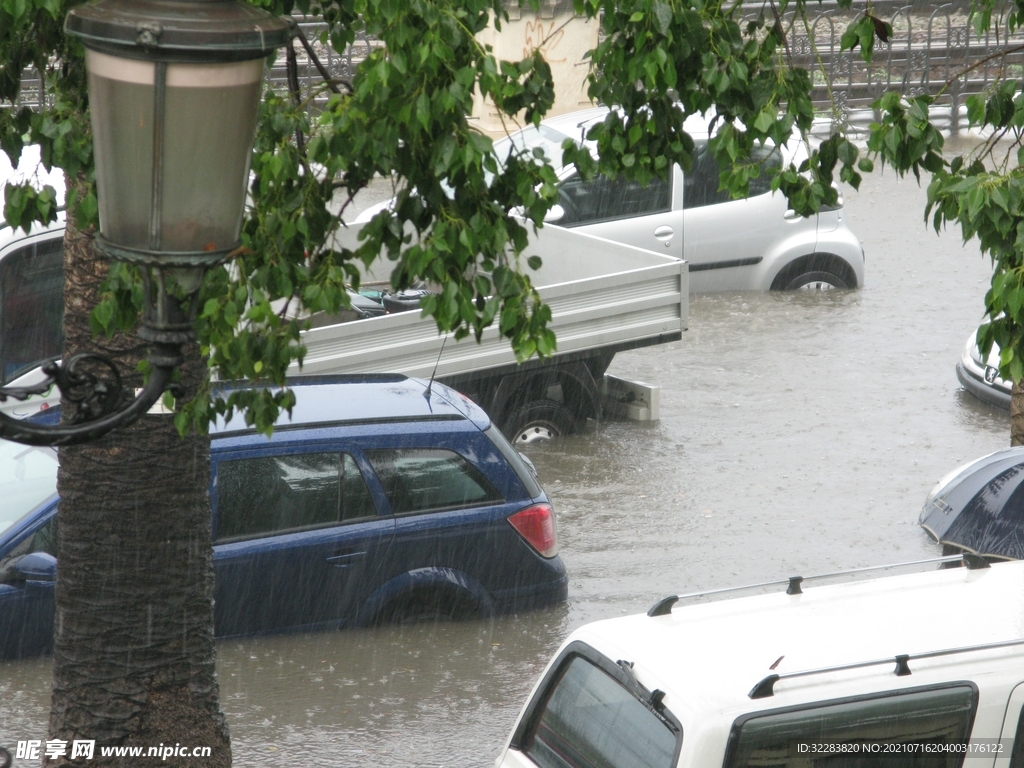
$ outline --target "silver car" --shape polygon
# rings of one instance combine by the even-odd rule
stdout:
[[[971,334],[967,340],[963,354],[956,367],[957,376],[965,390],[987,403],[996,407],[1009,410],[1011,397],[1012,382],[999,377],[1000,348],[994,343],[987,357],[983,357],[977,344],[976,332]]]
[[[691,292],[746,290],[858,288],[863,284],[864,254],[861,244],[848,227],[841,197],[837,206],[806,219],[789,210],[784,196],[770,191],[767,172],[751,182],[748,198],[734,201],[726,191],[720,191],[717,161],[707,151],[708,121],[699,115],[688,118],[685,128],[695,140],[697,149],[692,172],[685,175],[677,165],[668,181],[656,180],[644,187],[636,183],[600,176],[588,182],[581,179],[573,166],[563,165],[561,146],[568,137],[586,145],[584,135],[591,125],[607,116],[607,108],[596,108],[554,117],[495,142],[494,151],[503,160],[514,148],[543,150],[560,177],[559,201],[546,218],[550,223],[688,260]],[[766,145],[760,158],[767,166],[801,162],[807,155],[804,145],[796,143],[780,149]],[[392,203],[388,200],[363,211],[356,221],[364,222]]]

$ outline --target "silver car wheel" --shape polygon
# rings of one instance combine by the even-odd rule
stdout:
[[[798,287],[796,290],[803,291],[823,291],[832,290],[837,287],[827,280],[814,280]]]

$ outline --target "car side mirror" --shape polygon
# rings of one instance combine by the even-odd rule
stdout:
[[[55,557],[45,552],[34,552],[24,556],[18,560],[15,566],[15,571],[20,579],[47,582],[54,582],[56,578],[57,561]]]
[[[556,204],[545,214],[544,221],[546,223],[556,223],[565,217],[565,210],[560,204]]]

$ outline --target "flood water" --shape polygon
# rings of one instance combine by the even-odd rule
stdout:
[[[990,267],[973,244],[964,249],[957,231],[938,237],[923,225],[924,191],[887,173],[866,178],[860,193],[847,192],[847,214],[868,255],[863,290],[820,294],[725,294],[694,298],[683,341],[619,355],[609,372],[661,386],[661,420],[656,424],[611,423],[530,451],[558,513],[562,556],[570,575],[569,602],[554,610],[495,620],[222,642],[218,647],[222,705],[230,723],[236,765],[490,767],[540,670],[567,634],[584,622],[646,610],[655,599],[668,594],[935,556],[937,549],[915,523],[926,494],[937,479],[958,464],[1009,444],[1009,417],[961,392],[953,370],[968,335],[980,321]],[[48,715],[50,659],[0,664],[0,743],[45,736]]]

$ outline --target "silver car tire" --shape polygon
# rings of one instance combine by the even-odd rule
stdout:
[[[801,274],[794,278],[785,286],[784,290],[819,291],[837,289],[845,289],[849,287],[840,276],[826,271],[815,271]]]

